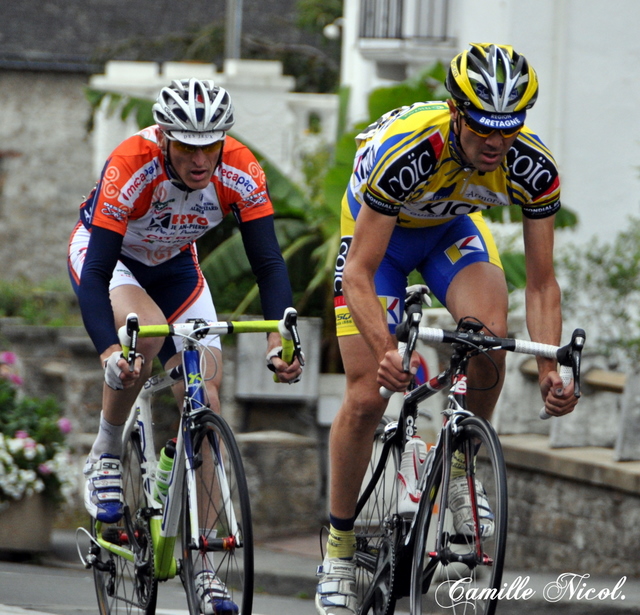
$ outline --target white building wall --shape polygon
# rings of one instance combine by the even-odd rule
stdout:
[[[338,102],[336,95],[307,94],[293,94],[294,78],[283,75],[281,63],[272,61],[226,60],[223,72],[218,72],[213,64],[166,63],[161,66],[155,63],[129,62],[108,62],[104,75],[93,75],[89,84],[96,89],[155,99],[160,89],[172,80],[194,77],[212,80],[229,91],[235,110],[236,122],[231,132],[247,145],[256,149],[293,180],[301,181],[301,154],[321,145],[335,140]],[[123,123],[117,114],[108,114],[108,100],[96,119],[93,167],[97,178],[108,155],[121,141],[138,130],[133,117]],[[321,118],[321,133],[312,135],[308,133],[308,116],[313,112]]]
[[[516,50],[525,54],[538,73],[540,84],[540,98],[529,114],[528,123],[552,150],[559,164],[563,186],[563,202],[580,216],[580,224],[576,232],[560,236],[562,241],[588,242],[595,235],[608,242],[626,227],[627,216],[640,214],[640,123],[636,119],[637,102],[640,98],[640,83],[636,69],[640,61],[640,38],[637,33],[637,25],[640,21],[640,2],[636,0],[618,0],[614,3],[603,0],[451,0],[450,18],[457,51],[466,48],[469,42],[493,42],[513,45]],[[343,30],[343,83],[351,87],[352,97],[349,107],[350,122],[361,121],[366,115],[366,96],[377,84],[374,63],[363,58],[357,39],[359,0],[345,0],[345,24]],[[446,48],[440,48],[442,55],[449,53]]]

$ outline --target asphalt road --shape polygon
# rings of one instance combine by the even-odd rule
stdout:
[[[0,562],[0,615],[96,615],[97,607],[91,571],[79,569]],[[315,615],[315,608],[312,601],[290,597],[272,596],[265,594],[257,594],[254,598],[254,615]],[[159,591],[157,615],[189,615],[181,583],[176,579],[159,585]]]
[[[573,579],[574,598],[570,598],[568,591],[554,597],[548,588],[559,580],[553,575],[520,575],[516,573],[505,573],[504,583],[512,589],[509,598],[502,601],[497,610],[498,615],[640,615],[640,583],[637,579],[597,578]],[[0,562],[0,615],[93,615],[97,614],[92,574],[76,565],[55,566],[8,562]],[[253,615],[316,615],[313,600],[287,596],[276,596],[262,592],[255,595]],[[184,594],[180,582],[175,579],[159,585],[158,615],[188,615]],[[409,615],[406,605],[399,603],[395,615]]]

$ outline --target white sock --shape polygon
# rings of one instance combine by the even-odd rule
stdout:
[[[122,435],[124,428],[124,424],[120,425],[112,425],[106,420],[101,412],[100,424],[98,433],[91,450],[89,457],[93,460],[98,460],[104,454],[108,454],[120,457],[122,453]]]

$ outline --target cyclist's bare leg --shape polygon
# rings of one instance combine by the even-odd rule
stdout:
[[[474,317],[481,321],[494,335],[504,338],[507,334],[508,292],[503,271],[492,263],[478,262],[468,266],[457,274],[448,289],[446,300],[448,309],[456,322],[463,317]],[[469,387],[488,390],[470,390],[468,394],[468,405],[479,415],[489,420],[502,389],[505,371],[505,352],[492,352],[491,357],[500,370],[498,376],[492,363],[483,355],[476,357],[469,364]]]
[[[129,411],[145,381],[151,373],[153,360],[159,351],[163,342],[162,338],[139,338],[137,351],[145,357],[144,365],[140,369],[141,375],[132,387],[117,391],[112,389],[105,384],[103,388],[103,415],[106,420],[113,425],[122,425],[129,415]],[[138,314],[140,325],[159,324],[167,322],[160,309],[143,289],[135,285],[122,285],[113,289],[110,294],[117,328],[125,324],[127,315],[133,312]]]
[[[332,425],[330,436],[331,475],[330,484],[330,513],[336,517],[343,519],[349,519],[354,516],[359,491],[370,459],[374,432],[387,406],[387,400],[381,397],[376,379],[378,363],[361,335],[352,335],[338,338],[347,380],[345,396],[340,409]]]

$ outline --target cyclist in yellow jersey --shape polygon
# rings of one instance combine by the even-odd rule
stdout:
[[[345,398],[331,429],[330,526],[326,557],[318,572],[317,611],[322,615],[350,615],[356,612],[354,515],[358,493],[370,456],[373,433],[388,403],[378,394],[381,385],[393,391],[405,391],[413,374],[404,373],[393,332],[403,313],[404,293],[409,273],[415,269],[454,318],[475,317],[497,336],[507,336],[508,293],[500,258],[491,234],[482,217],[482,210],[514,204],[522,208],[527,280],[526,295],[527,325],[532,340],[559,345],[561,332],[560,291],[553,268],[554,216],[560,207],[560,187],[557,164],[540,139],[524,125],[526,112],[535,103],[539,88],[536,74],[525,58],[506,45],[474,44],[452,60],[445,84],[452,98],[446,102],[421,102],[388,112],[359,135],[353,170],[342,204],[342,240],[335,273],[335,308],[337,332],[347,380]],[[489,420],[504,379],[504,356],[496,355],[499,379],[481,356],[471,360],[469,406]],[[547,413],[557,416],[571,412],[577,403],[571,385],[565,388],[553,361],[538,359],[540,389]],[[454,521],[457,533],[464,533],[471,512],[465,481],[452,480],[450,500],[459,502]],[[488,537],[493,530],[491,510],[480,510],[482,530]],[[419,356],[412,357],[412,372],[418,369]]]

